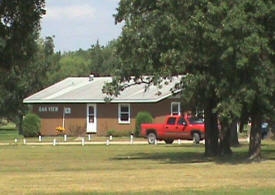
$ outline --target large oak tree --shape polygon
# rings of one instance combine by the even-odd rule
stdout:
[[[125,22],[123,30],[117,44],[117,53],[121,61],[117,82],[122,82],[134,76],[139,83],[143,74],[149,74],[153,76],[151,80],[146,80],[148,84],[158,84],[161,78],[181,74],[187,75],[177,87],[182,88],[184,99],[188,99],[205,110],[206,134],[205,155],[216,155],[220,153],[231,153],[230,144],[230,124],[238,119],[246,122],[250,116],[252,120],[252,128],[249,155],[253,158],[260,158],[260,125],[264,118],[272,115],[274,108],[274,65],[271,60],[274,55],[274,6],[271,0],[262,1],[258,0],[230,1],[191,0],[187,1],[175,0],[161,0],[155,1],[139,0],[135,1],[127,0],[121,0],[115,16],[116,22]],[[219,146],[218,139],[219,135],[218,124],[218,118],[222,127]],[[109,87],[114,90],[122,90],[124,87]]]
[[[44,8],[45,4],[45,0],[0,0],[0,91],[1,95],[0,100],[0,114],[5,117],[10,116],[15,122],[17,118],[21,121],[23,115],[22,110],[22,102],[27,88],[29,89],[33,87],[28,85],[30,80],[34,78],[34,73],[30,67],[35,54],[37,50],[37,40],[39,35],[40,25],[40,19],[45,12]]]

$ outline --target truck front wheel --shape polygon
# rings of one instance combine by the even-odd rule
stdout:
[[[156,134],[152,132],[147,135],[148,143],[151,144],[155,144],[156,140]]]
[[[200,137],[199,133],[195,132],[194,134],[193,132],[193,141],[195,144],[199,144],[200,142]]]

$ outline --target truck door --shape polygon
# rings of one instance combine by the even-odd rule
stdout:
[[[186,120],[182,117],[180,117],[177,123],[179,138],[183,139],[188,138],[189,134],[188,129],[188,124]]]
[[[169,138],[179,138],[182,131],[182,127],[181,125],[181,130],[178,124],[177,123],[177,117],[169,117],[166,124],[164,128],[165,128],[165,136]]]

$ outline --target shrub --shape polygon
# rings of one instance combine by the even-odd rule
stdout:
[[[136,117],[135,133],[135,136],[140,136],[141,131],[141,127],[140,127],[142,123],[151,123],[153,122],[153,118],[151,114],[148,112],[139,112]]]
[[[114,130],[111,130],[107,131],[107,136],[113,135],[111,136],[116,137],[130,136],[131,132],[132,131],[122,131]]]
[[[36,114],[30,113],[28,114],[27,114],[23,120],[23,133],[24,137],[34,137],[39,135],[40,133],[40,127],[41,127],[39,115],[38,117]]]

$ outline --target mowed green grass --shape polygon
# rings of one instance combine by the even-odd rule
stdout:
[[[246,161],[248,145],[243,143],[242,147],[233,148],[234,152],[233,157],[208,158],[204,157],[204,145],[182,144],[164,145],[110,145],[62,146],[26,146],[21,144],[4,146],[0,146],[0,190],[1,194],[242,194],[275,194],[275,143],[272,141],[263,141],[262,152],[265,159],[259,163],[250,163]]]
[[[19,144],[23,144],[23,141],[24,137],[21,135],[19,135],[18,131],[13,124],[9,124],[5,126],[0,126],[0,144],[3,143],[9,143],[11,144],[15,142],[15,138],[16,139]],[[58,136],[42,136],[42,142],[53,142],[53,141],[55,138],[57,142],[64,142],[64,135],[60,135]],[[91,137],[91,141],[105,141],[110,138],[108,137],[98,137],[92,134]],[[79,137],[67,136],[67,142],[77,142],[81,143],[81,138]],[[40,142],[38,136],[36,137],[31,137],[25,138],[27,142],[28,143],[36,143]],[[129,141],[130,143],[130,136],[126,137],[113,137],[112,141]],[[139,141],[143,141],[146,139],[142,138],[136,138],[134,140]],[[85,140],[88,141],[88,135],[85,135]]]

